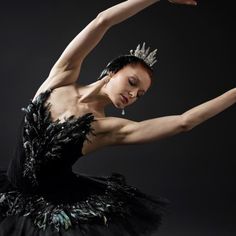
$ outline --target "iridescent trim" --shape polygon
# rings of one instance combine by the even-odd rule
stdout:
[[[36,227],[43,230],[50,226],[54,230],[59,232],[62,227],[67,230],[74,225],[95,222],[99,224],[103,224],[105,227],[109,227],[109,222],[113,215],[123,217],[128,217],[130,213],[128,205],[130,199],[131,199],[135,196],[140,196],[142,195],[137,188],[125,184],[123,176],[118,173],[113,173],[111,177],[99,177],[106,181],[107,186],[104,194],[92,194],[88,196],[86,200],[81,201],[71,204],[67,203],[59,204],[55,204],[49,201],[45,198],[43,196],[37,195],[24,194],[16,190],[4,193],[0,193],[0,216],[5,217],[15,215],[27,216],[31,217]]]

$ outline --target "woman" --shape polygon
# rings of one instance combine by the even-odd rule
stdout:
[[[155,51],[151,54],[145,49],[145,44],[128,54],[117,58],[110,62],[101,74],[98,81],[83,87],[77,83],[82,63],[86,56],[96,45],[110,27],[134,15],[138,12],[153,4],[159,2],[154,0],[128,0],[112,7],[100,13],[67,47],[53,67],[48,77],[40,87],[28,106],[22,109],[25,113],[19,131],[19,140],[15,156],[10,164],[7,172],[3,170],[0,173],[0,235],[97,235],[148,235],[157,230],[161,222],[161,217],[168,201],[159,197],[150,196],[133,187],[126,184],[125,177],[118,173],[114,173],[110,176],[92,176],[72,172],[72,165],[82,156],[106,146],[125,144],[135,144],[154,141],[183,132],[188,131],[234,104],[236,100],[236,89],[234,88],[218,97],[191,109],[180,115],[175,115],[147,120],[140,122],[114,117],[105,117],[104,109],[109,103],[123,110],[145,94],[151,85],[153,66],[155,62]],[[195,1],[178,0],[169,2],[175,3],[196,5]]]

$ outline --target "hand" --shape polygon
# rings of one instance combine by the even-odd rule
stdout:
[[[197,5],[197,1],[191,0],[168,0],[170,3],[179,4],[194,5],[196,6]]]
[[[111,75],[108,75],[104,76],[101,80],[104,84],[106,84],[110,81],[111,77]]]

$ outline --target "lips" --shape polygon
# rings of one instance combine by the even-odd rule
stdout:
[[[123,103],[127,104],[128,103],[128,99],[123,95],[121,93],[122,101]]]

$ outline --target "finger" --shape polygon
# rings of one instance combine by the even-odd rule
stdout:
[[[111,77],[109,76],[105,76],[104,81],[106,83],[108,83],[109,82]]]
[[[192,5],[197,5],[197,2],[195,1],[188,1],[187,4]]]

